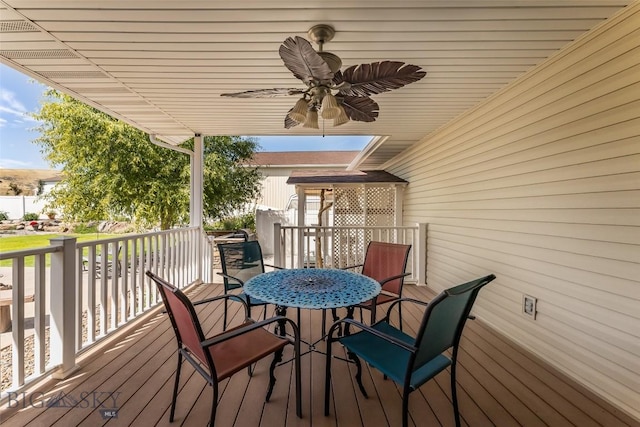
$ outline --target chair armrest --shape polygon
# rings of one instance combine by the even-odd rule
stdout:
[[[333,341],[337,341],[331,337],[341,323],[344,323],[355,326],[359,328],[363,331],[369,333],[386,341],[409,352],[414,353],[418,350],[416,347],[408,344],[394,337],[383,333],[371,327],[360,322],[356,321],[352,319],[342,319],[335,322],[334,323],[329,331],[328,335],[328,339],[327,346]]]
[[[381,286],[388,282],[408,276],[412,273],[409,272],[408,272],[401,274],[390,277],[383,280],[379,282]]]
[[[269,267],[280,270],[286,269],[286,267],[282,267],[269,264],[266,264],[265,262],[264,266]]]
[[[240,302],[244,306],[245,312],[245,318],[249,318],[249,309],[247,303],[241,298],[237,295],[233,294],[225,294],[221,295],[194,302],[191,303],[195,308],[195,306],[219,300],[227,299],[231,299]]]
[[[358,265],[354,265],[340,268],[342,270],[346,270],[355,268],[359,267],[363,267],[364,264],[356,264]]]
[[[290,323],[293,329],[294,335],[294,341],[299,345],[299,332],[297,325],[292,320],[282,316],[274,316],[274,317],[257,322],[253,321],[245,326],[234,329],[227,332],[201,342],[201,346],[205,348],[228,340],[243,334],[276,322],[283,322]]]
[[[411,298],[401,298],[392,302],[388,307],[386,315],[382,320],[388,320],[392,309],[397,305],[402,303],[403,302],[409,302],[424,306],[424,307],[428,306],[429,303],[427,302]]]
[[[229,280],[233,280],[238,282],[241,286],[244,286],[244,282],[240,279],[236,277],[229,275],[226,274],[221,272],[217,272],[217,274]]]

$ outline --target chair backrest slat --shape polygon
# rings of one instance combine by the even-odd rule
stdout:
[[[398,244],[372,241],[368,246],[362,270],[362,274],[372,278],[380,282],[390,277],[393,277],[405,273],[409,253],[411,245]],[[399,278],[388,282],[383,285],[382,289],[395,294],[400,294],[404,278]]]
[[[258,241],[253,241],[222,243],[218,244],[221,261],[222,272],[226,275],[236,277],[244,282],[257,275],[265,272],[263,258],[261,248]],[[240,287],[242,284],[227,278],[223,279],[226,291]]]
[[[466,321],[479,291],[484,286],[496,278],[493,274],[446,290],[432,300],[425,311],[422,322],[417,335],[415,344],[418,349],[412,370],[416,370],[440,354],[458,344]]]

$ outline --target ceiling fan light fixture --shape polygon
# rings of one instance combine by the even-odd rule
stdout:
[[[331,93],[327,93],[322,100],[322,105],[321,116],[325,119],[334,119],[340,115],[340,108],[335,97]]]
[[[334,118],[333,122],[333,126],[336,127],[348,122],[350,120],[349,119],[343,107],[342,106],[338,106],[338,108],[340,112],[338,116]]]
[[[307,120],[308,105],[308,101],[304,98],[300,98],[296,103],[293,108],[289,115],[292,119],[299,123],[303,123]]]
[[[318,120],[318,114],[316,109],[312,108],[307,111],[306,119],[304,122],[303,127],[308,128],[319,129]]]

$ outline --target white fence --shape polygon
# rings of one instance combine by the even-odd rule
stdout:
[[[412,245],[407,267],[411,273],[406,282],[425,283],[424,276],[426,268],[426,224],[418,224],[414,226],[345,226],[341,227],[327,226],[283,226],[279,224],[274,224],[274,263],[279,266],[289,268],[304,268],[321,266],[325,268],[341,268],[362,263],[369,241],[376,241],[406,244]]]
[[[21,196],[0,196],[0,211],[7,212],[8,218],[17,220],[22,219],[25,213],[35,213],[39,215],[39,217],[43,219],[47,217],[43,212],[46,202],[37,196]]]
[[[5,391],[16,391],[31,381],[51,372],[62,379],[75,369],[75,355],[108,336],[125,324],[160,303],[157,291],[145,274],[148,269],[181,288],[198,281],[211,282],[213,273],[212,248],[201,229],[194,227],[78,243],[75,238],[65,237],[53,238],[49,247],[0,254],[0,260],[11,260],[10,281],[13,286],[11,293],[12,319],[11,337],[12,355],[11,361],[3,359],[2,363],[11,363],[11,385]],[[45,351],[48,341],[51,351]],[[25,359],[34,361],[25,365]]]

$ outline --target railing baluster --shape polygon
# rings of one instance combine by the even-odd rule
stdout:
[[[107,289],[108,271],[108,243],[104,243],[101,245],[100,264],[100,334],[102,336],[106,335],[108,328],[107,319],[108,321],[108,287]]]
[[[24,335],[24,269],[25,261],[23,255],[13,260],[12,281],[13,285],[12,296],[12,310],[13,314],[12,325],[12,337],[13,341],[12,350],[13,363],[12,376],[12,385],[15,388],[24,384],[25,371],[24,360],[25,362]]]
[[[83,251],[81,247],[76,253],[76,302],[75,306],[76,312],[76,351],[80,350],[83,345],[83,327],[82,329],[83,321],[83,312],[84,282],[83,270],[84,266]]]
[[[129,264],[129,241],[125,240],[122,244],[122,264],[121,268],[122,270],[121,275],[122,277],[120,299],[120,314],[121,324],[126,323],[129,319],[129,276],[131,270]]]
[[[45,254],[40,254],[35,256],[34,306],[34,374],[39,375],[45,372],[45,346],[46,342],[45,333],[45,313],[46,293],[45,289],[46,279],[46,258]]]
[[[95,314],[96,312],[96,245],[89,247],[88,266],[88,288],[87,297],[88,301],[87,314],[87,343],[93,343],[95,340],[96,318]]]

